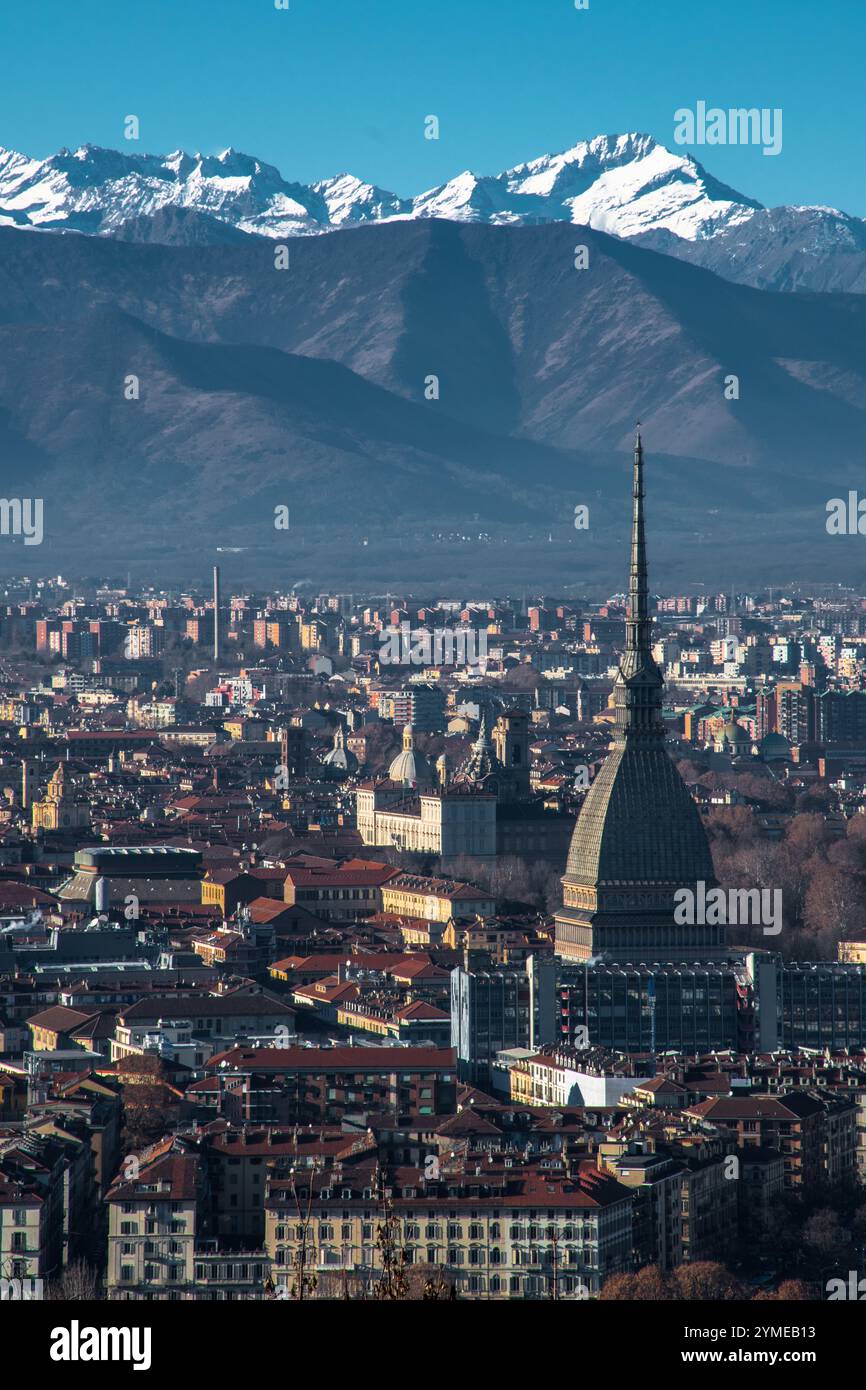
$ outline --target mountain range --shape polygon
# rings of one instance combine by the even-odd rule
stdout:
[[[827,558],[813,562],[815,544],[834,544],[834,575],[860,565],[857,540],[830,542],[824,529],[824,501],[858,482],[866,396],[866,299],[858,295],[777,293],[731,284],[709,271],[597,230],[581,228],[589,267],[574,268],[575,228],[561,223],[517,228],[419,218],[293,241],[288,269],[276,269],[272,242],[259,237],[181,246],[0,228],[0,482],[4,495],[44,496],[46,543],[40,553],[0,537],[0,564],[32,567],[48,556],[95,574],[111,560],[200,573],[217,547],[243,547],[250,566],[299,567],[320,582],[442,578],[513,582],[578,583],[621,578],[628,520],[628,453],[635,417],[641,416],[652,468],[651,510],[657,579],[729,577],[743,567],[790,576],[799,555],[823,576]],[[579,503],[591,506],[590,532],[576,534],[572,514]],[[290,507],[290,532],[274,531],[274,506]],[[739,379],[739,399],[725,399],[729,374]]]
[[[670,151],[647,134],[602,135],[557,154],[547,154],[489,176],[466,171],[414,198],[392,193],[346,172],[311,184],[288,180],[272,165],[230,148],[217,155],[189,154],[179,150],[165,156],[128,153],[87,145],[38,160],[10,150],[0,150],[0,226],[67,232],[176,245],[228,244],[252,235],[279,238],[309,236],[372,223],[437,219],[495,226],[535,226],[561,222],[594,228],[711,269],[724,277],[760,288],[861,292],[866,286],[866,222],[836,209],[806,206],[769,209],[715,179],[690,154]]]

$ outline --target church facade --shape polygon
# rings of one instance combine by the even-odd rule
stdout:
[[[90,820],[87,806],[76,801],[62,764],[59,764],[50,780],[44,797],[32,804],[32,828],[53,831],[84,827],[88,825]]]

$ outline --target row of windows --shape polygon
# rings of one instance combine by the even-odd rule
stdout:
[[[120,1235],[138,1235],[140,1231],[138,1220],[122,1220],[120,1224]],[[187,1230],[185,1220],[172,1220],[171,1222],[163,1221],[163,1224],[171,1234],[185,1234]],[[158,1234],[159,1221],[155,1218],[148,1218],[145,1222],[145,1233],[149,1235]]]
[[[581,1249],[572,1248],[556,1252],[551,1248],[514,1248],[510,1254],[495,1247],[489,1251],[489,1265],[561,1267],[566,1265],[583,1267],[587,1262],[586,1253]],[[304,1252],[305,1266],[325,1265],[354,1266],[353,1250],[309,1244]],[[482,1248],[473,1247],[466,1251],[459,1247],[447,1247],[445,1263],[450,1267],[470,1266],[479,1267],[488,1263],[488,1253]],[[437,1266],[440,1262],[443,1252],[439,1246],[425,1247],[405,1247],[403,1253],[407,1264],[426,1263]],[[294,1267],[298,1262],[298,1253],[290,1249],[278,1248],[273,1261],[277,1267]],[[370,1266],[377,1262],[373,1246],[365,1246],[361,1252],[361,1263]]]
[[[365,888],[361,889],[335,889],[301,890],[296,891],[295,897],[297,902],[310,901],[367,900],[375,898],[377,890]]]
[[[447,1239],[496,1240],[501,1238],[501,1228],[499,1222],[492,1222],[486,1234],[483,1225],[471,1223],[466,1233],[461,1223],[451,1223],[447,1225]],[[567,1225],[557,1233],[560,1239],[568,1241],[594,1241],[598,1239],[598,1232],[591,1224],[580,1226]],[[514,1224],[509,1227],[508,1238],[513,1241],[550,1239],[550,1234],[546,1228],[532,1225],[525,1229],[518,1225]],[[275,1230],[276,1241],[292,1240],[301,1241],[304,1237],[304,1225],[289,1226],[280,1223]],[[419,1223],[403,1222],[403,1238],[409,1240],[421,1239],[421,1227]],[[334,1239],[335,1225],[320,1218],[318,1222],[318,1234],[320,1239]],[[435,1222],[424,1225],[424,1239],[441,1239],[444,1228]],[[340,1238],[348,1242],[353,1237],[354,1227],[349,1220],[340,1226]],[[372,1239],[373,1224],[369,1221],[361,1224],[361,1240]],[[313,1239],[312,1222],[307,1232],[308,1238]]]
[[[216,1280],[241,1281],[263,1279],[266,1275],[266,1268],[263,1264],[241,1262],[237,1263],[231,1262],[225,1263],[221,1262],[207,1265],[201,1264],[196,1264],[196,1280],[200,1282]]]
[[[146,1263],[144,1267],[144,1281],[151,1282],[157,1281],[162,1273],[169,1282],[181,1282],[183,1278],[183,1265],[177,1265],[170,1266],[164,1272],[156,1265]],[[136,1274],[135,1267],[130,1265],[122,1265],[120,1269],[120,1281],[124,1283],[131,1283],[136,1281]]]
[[[121,1255],[135,1255],[138,1247],[134,1242],[123,1241],[121,1245]],[[160,1253],[156,1243],[152,1240],[145,1240],[143,1249],[145,1255],[155,1255]],[[174,1240],[167,1241],[168,1253],[173,1254],[182,1254],[184,1248],[181,1242]]]

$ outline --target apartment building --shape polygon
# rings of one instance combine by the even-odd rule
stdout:
[[[106,1287],[109,1298],[139,1300],[190,1297],[195,1280],[195,1248],[199,1214],[205,1193],[205,1172],[197,1155],[171,1152],[170,1141],[149,1161],[128,1160],[105,1197],[109,1212]]]
[[[706,1100],[690,1108],[688,1113],[729,1129],[736,1135],[739,1148],[750,1146],[777,1149],[784,1157],[786,1189],[799,1190],[812,1185],[853,1179],[857,1170],[857,1102],[844,1096],[819,1094],[811,1091],[777,1096],[746,1094]]]
[[[576,1300],[596,1294],[607,1277],[630,1268],[632,1233],[632,1193],[590,1161],[567,1168],[556,1160],[524,1165],[510,1157],[490,1155],[484,1160],[450,1172],[443,1166],[432,1179],[424,1167],[397,1167],[384,1174],[373,1164],[272,1178],[265,1203],[265,1246],[272,1263],[272,1276],[278,1288],[297,1285],[303,1249],[304,1271],[327,1283],[327,1276],[350,1279],[365,1288],[382,1272],[382,1254],[376,1235],[387,1211],[395,1222],[395,1242],[405,1250],[408,1269],[442,1274],[463,1296],[501,1300],[559,1298]]]
[[[451,1048],[401,1047],[288,1047],[272,1048],[235,1048],[211,1057],[206,1071],[218,1079],[218,1111],[234,1123],[338,1123],[347,1115],[384,1111],[400,1121],[427,1115],[447,1115],[455,1112],[457,1083],[455,1057]]]
[[[405,873],[399,873],[382,886],[382,911],[433,922],[448,923],[451,919],[494,915],[496,908],[495,898],[470,884],[457,881]]]
[[[225,995],[202,994],[180,998],[158,995],[144,997],[118,1014],[111,1046],[111,1061],[117,1061],[128,1055],[140,1055],[146,1049],[147,1036],[161,1032],[169,1040],[176,1031],[175,1043],[191,1053],[186,1065],[201,1066],[216,1048],[223,1049],[237,1038],[258,1037],[268,1034],[287,1037],[294,1033],[295,1009],[265,993],[237,993]]]
[[[393,866],[373,861],[354,859],[333,868],[308,867],[290,868],[285,877],[284,897],[285,903],[302,906],[320,920],[331,922],[345,922],[374,915],[382,910],[382,887],[399,873]]]
[[[47,1280],[58,1275],[63,1265],[65,1237],[68,1233],[70,1160],[63,1145],[52,1138],[23,1133],[19,1130],[0,1128],[0,1276],[10,1278]],[[71,1181],[77,1187],[78,1177]]]

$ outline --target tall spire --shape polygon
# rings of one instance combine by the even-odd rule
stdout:
[[[661,715],[662,676],[652,656],[644,514],[643,446],[638,422],[634,448],[632,526],[629,589],[626,617],[626,645],[614,688],[615,732],[617,740],[631,742],[638,738],[654,741],[664,737],[664,727]]]
[[[643,447],[638,420],[634,449],[633,478],[633,506],[629,592],[627,613],[626,650],[635,652],[649,650],[648,589],[644,516],[643,463]]]

